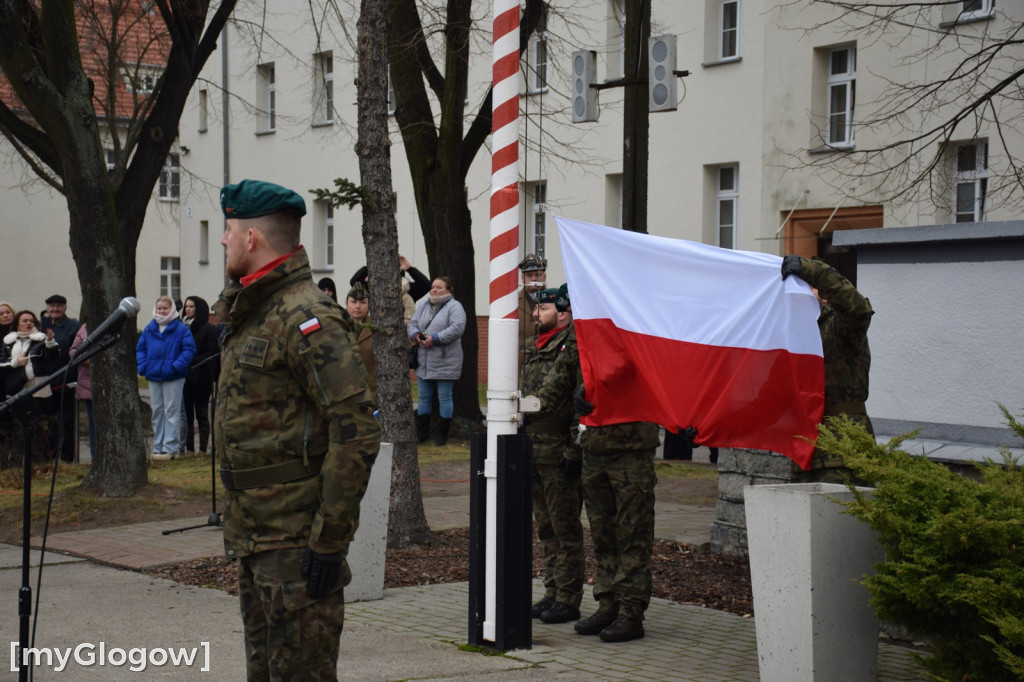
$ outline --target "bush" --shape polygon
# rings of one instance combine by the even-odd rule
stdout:
[[[864,583],[870,592],[872,605],[881,620],[896,622],[928,641],[931,654],[922,663],[935,678],[946,680],[1024,680],[1024,473],[1007,448],[1001,448],[1004,462],[979,464],[977,480],[950,472],[947,468],[924,457],[912,457],[898,447],[916,431],[879,445],[864,428],[844,418],[830,419],[821,429],[818,447],[830,453],[841,455],[850,469],[876,491],[869,497],[857,493],[848,511],[876,529],[887,558]],[[1010,427],[1024,440],[1024,426],[1000,405]]]

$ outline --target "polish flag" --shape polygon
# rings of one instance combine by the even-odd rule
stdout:
[[[781,280],[781,258],[773,255],[732,250],[557,218],[587,398],[596,407],[581,423],[595,426],[634,421],[654,422],[674,431],[696,427],[698,444],[716,447],[737,447],[768,450],[787,455],[804,469],[809,468],[824,404],[824,369],[818,324],[819,304],[810,287],[796,276]]]

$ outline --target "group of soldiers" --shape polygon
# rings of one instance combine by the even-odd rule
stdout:
[[[575,632],[611,642],[627,641],[644,637],[643,619],[652,591],[650,564],[654,535],[655,451],[659,444],[659,427],[654,423],[637,422],[591,427],[580,426],[578,419],[594,409],[585,396],[567,286],[544,288],[546,262],[531,253],[519,265],[525,283],[520,300],[522,339],[520,386],[522,393],[540,398],[541,411],[524,414],[523,424],[533,446],[533,513],[545,560],[544,597],[532,606],[532,616],[547,624],[575,621]],[[844,415],[872,430],[865,406],[871,357],[866,334],[873,314],[869,301],[838,271],[821,261],[790,255],[783,258],[781,277],[796,276],[810,284],[822,304],[819,322],[825,366],[825,417]],[[597,570],[593,593],[599,607],[586,619],[580,619],[584,566],[581,508],[585,503],[592,536]],[[840,460],[816,450],[810,471],[794,470],[794,481],[843,481],[853,477]],[[692,426],[679,434],[692,448],[697,432]]]
[[[525,335],[520,386],[522,393],[540,398],[541,411],[524,414],[523,426],[533,445],[533,510],[545,563],[545,596],[531,607],[533,617],[550,624],[575,621],[575,631],[582,635],[598,635],[603,641],[620,642],[644,637],[643,618],[651,596],[650,560],[654,536],[654,455],[659,442],[658,426],[637,422],[590,428],[579,426],[579,416],[590,411],[581,389],[583,384],[567,286],[544,288],[529,284],[545,281],[545,261],[531,253],[520,264],[524,282],[520,308],[530,314],[529,324],[524,320]],[[599,607],[587,618],[581,619],[584,564],[581,512],[585,501],[593,541],[597,572],[593,593]]]

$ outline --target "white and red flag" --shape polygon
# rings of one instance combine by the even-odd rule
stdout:
[[[697,444],[770,450],[788,456],[805,469],[809,467],[824,403],[824,368],[818,323],[819,305],[810,287],[796,276],[781,280],[781,259],[775,255],[729,250],[698,243],[620,230],[556,217],[577,336],[587,399],[596,407],[581,423],[595,426],[634,421],[654,422],[674,431],[695,427]]]

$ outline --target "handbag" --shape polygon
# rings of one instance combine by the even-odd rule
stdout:
[[[414,369],[418,368],[418,353],[419,347],[415,344],[411,345],[407,351],[407,359],[409,369]]]

